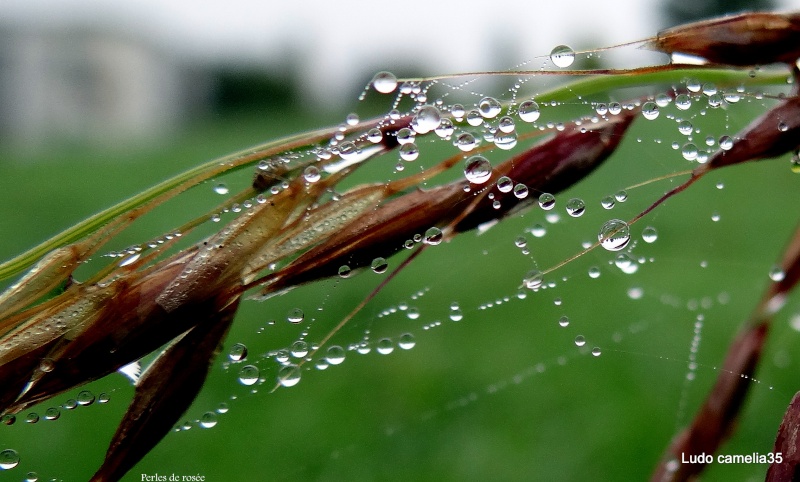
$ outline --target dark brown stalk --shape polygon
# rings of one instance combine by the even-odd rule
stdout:
[[[701,57],[713,63],[738,66],[748,66],[769,64],[778,62],[792,64],[800,57],[800,14],[794,13],[751,12],[688,24],[665,30],[659,33],[648,45],[667,54],[680,53]]]
[[[781,265],[785,275],[782,281],[770,283],[755,310],[730,346],[715,384],[690,425],[674,439],[652,477],[653,481],[678,481],[687,480],[700,473],[706,466],[702,463],[687,463],[702,454],[714,454],[732,431],[744,403],[757,367],[773,316],[783,304],[783,299],[796,285],[800,277],[800,226],[798,226],[784,253]]]

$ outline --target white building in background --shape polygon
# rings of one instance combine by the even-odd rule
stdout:
[[[180,114],[186,110],[185,81],[181,66],[166,53],[144,39],[91,27],[21,29],[0,25],[0,138],[6,144],[25,148],[45,146],[50,139],[62,142],[94,140],[105,145],[151,138],[172,131]]]

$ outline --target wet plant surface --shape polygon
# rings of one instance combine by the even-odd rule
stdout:
[[[581,479],[587,472],[603,479],[644,478],[656,471],[672,438],[690,424],[719,375],[726,352],[771,283],[780,283],[791,271],[780,260],[796,226],[797,161],[792,155],[797,116],[791,71],[784,67],[664,70],[619,76],[569,73],[588,57],[605,61],[603,52],[577,53],[561,47],[523,67],[532,72],[399,81],[386,72],[376,76],[352,114],[315,144],[267,157],[268,164],[214,175],[139,220],[75,271],[76,280],[85,281],[109,262],[119,274],[129,265],[150,276],[139,262],[165,244],[202,254],[208,245],[250,242],[236,236],[237,220],[256,219],[268,204],[287,217],[269,249],[233,251],[225,264],[191,260],[168,272],[155,303],[170,313],[182,313],[183,327],[212,325],[221,339],[237,302],[218,303],[217,293],[238,282],[265,301],[242,300],[221,351],[208,368],[208,379],[196,399],[170,379],[154,391],[192,404],[176,421],[157,424],[169,434],[127,474],[130,481],[148,474],[275,479]],[[6,401],[24,407],[3,419],[0,476],[17,480],[34,471],[40,479],[83,480],[94,475],[135,392],[126,376],[112,374],[84,386],[60,388],[41,403],[26,405],[14,392]],[[5,165],[8,225],[19,231],[2,251],[5,259],[52,233],[43,219],[52,215],[68,226],[96,209],[156,182],[169,172],[154,173],[139,186],[127,187],[130,170],[149,171],[142,160],[102,170],[111,176],[97,192],[88,179],[100,168],[74,163],[56,181],[39,166]],[[718,454],[772,453],[778,426],[796,390],[794,346],[800,341],[797,295],[788,295],[775,315],[755,373],[735,370],[749,390],[737,428]],[[191,330],[159,366],[189,374],[203,367],[217,343]],[[708,464],[709,479],[764,477],[766,463]],[[50,352],[36,359],[37,383],[65,363]],[[15,192],[13,178],[41,179],[40,200]],[[314,228],[293,230],[290,211],[295,205]],[[383,114],[373,125],[357,110],[383,104]],[[692,184],[643,216],[638,216],[688,179]],[[77,205],[72,214],[51,211],[60,199]],[[776,109],[744,137],[742,129],[770,109]],[[184,299],[216,300],[184,311]],[[195,216],[203,222],[193,231],[177,229]],[[340,182],[334,177],[362,161],[364,165]],[[214,279],[237,281],[215,285],[205,297],[198,296]],[[141,406],[153,408],[161,397],[152,396]]]

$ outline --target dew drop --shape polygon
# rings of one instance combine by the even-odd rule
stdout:
[[[350,267],[346,265],[343,265],[339,267],[338,271],[338,275],[342,278],[348,278],[350,275],[352,271]]]
[[[482,156],[473,156],[466,160],[464,172],[465,177],[470,183],[477,184],[483,184],[490,179],[492,171],[492,167],[490,162]]]
[[[55,364],[53,360],[49,358],[44,358],[40,361],[39,366],[39,370],[43,372],[48,373],[53,371],[55,367]]]
[[[377,92],[385,94],[393,92],[397,88],[398,82],[396,76],[389,72],[383,71],[377,73],[373,78],[372,83],[373,87]]]
[[[770,279],[775,282],[779,282],[783,280],[785,277],[785,272],[779,266],[775,266],[770,269],[769,274]]]
[[[466,112],[464,107],[460,104],[453,104],[450,109],[450,114],[451,112],[452,116],[458,120],[462,119],[465,116]]]
[[[601,272],[599,268],[595,266],[589,268],[588,273],[589,277],[593,279],[596,279],[600,277]]]
[[[520,119],[525,122],[530,123],[535,122],[540,116],[540,109],[538,104],[532,100],[522,102],[519,106],[518,112]]]
[[[658,107],[656,103],[651,101],[643,103],[642,109],[642,113],[644,117],[648,120],[652,120],[656,119],[659,115],[659,111]]]
[[[527,273],[523,281],[524,285],[529,289],[534,290],[538,290],[542,286],[543,282],[543,275],[541,271],[537,270],[532,270]]]
[[[289,311],[287,315],[287,319],[290,323],[295,324],[301,323],[304,319],[304,313],[302,309],[298,308],[294,308]]]
[[[376,350],[379,354],[384,355],[391,354],[394,350],[394,346],[390,338],[384,338],[379,340],[377,344]]]
[[[256,366],[252,365],[245,365],[239,372],[239,382],[246,386],[251,386],[255,384],[258,380],[259,376],[259,370]]]
[[[376,128],[371,128],[367,133],[367,140],[372,143],[379,143],[383,140],[383,135],[380,129]]]
[[[471,126],[476,127],[482,125],[484,121],[484,118],[479,110],[473,109],[468,112],[466,116],[467,123]]]
[[[25,422],[28,423],[32,424],[37,423],[40,419],[39,414],[35,412],[31,412],[27,414]]]
[[[681,94],[676,97],[675,102],[676,107],[680,110],[688,110],[691,106],[691,100],[687,94]]]
[[[609,251],[618,251],[626,247],[630,240],[630,228],[626,222],[618,219],[613,219],[606,222],[602,227],[598,235],[598,240],[601,244],[602,247]]]
[[[567,202],[566,206],[566,210],[569,215],[573,217],[579,217],[584,214],[585,210],[585,204],[583,200],[579,198],[572,198]]]
[[[55,407],[50,407],[45,411],[45,415],[44,416],[46,420],[57,420],[60,416],[61,414],[59,409]]]
[[[683,146],[681,151],[682,155],[685,160],[690,161],[697,159],[698,155],[698,149],[694,143],[688,143]]]
[[[593,349],[592,347],[591,354],[595,357],[599,357],[601,354],[601,349],[598,347],[594,347]]]
[[[35,472],[31,471],[26,474],[26,479],[22,482],[37,482],[39,479],[39,475]]]
[[[444,237],[442,231],[437,227],[430,227],[425,233],[423,239],[423,243],[430,245],[437,245],[441,243]]]
[[[651,226],[647,226],[649,227],[644,228],[642,232],[642,238],[646,243],[650,244],[656,241],[658,237],[657,229]]]
[[[329,364],[334,365],[339,365],[344,361],[345,357],[345,352],[342,347],[337,345],[333,345],[328,348],[325,359]]]
[[[278,382],[281,386],[286,387],[292,387],[296,385],[300,382],[301,374],[301,370],[297,365],[293,364],[289,364],[281,368],[278,373]],[[327,360],[330,362],[330,359]]]
[[[504,150],[508,150],[512,149],[516,146],[517,142],[517,137],[515,131],[510,133],[497,133],[494,137],[494,143],[497,148]]]
[[[449,315],[450,320],[453,321],[457,322],[462,320],[463,318],[463,313],[459,306],[456,303],[455,305],[451,305],[451,307]]]
[[[784,132],[788,131],[788,124],[787,124],[784,122],[780,122],[778,125],[778,129],[780,132]]]
[[[481,115],[485,118],[491,119],[497,116],[501,112],[502,108],[501,104],[495,98],[491,97],[485,97],[480,100],[478,107]]]
[[[310,183],[316,182],[320,180],[321,176],[319,169],[315,166],[312,165],[307,167],[304,171],[303,175],[305,180]]]
[[[402,160],[410,162],[416,160],[419,156],[419,149],[415,143],[411,142],[402,145],[399,150],[399,155]]]
[[[462,133],[457,136],[454,142],[455,146],[463,152],[468,152],[473,150],[477,146],[477,142],[475,138],[472,134],[468,133]]]
[[[530,230],[531,234],[536,238],[540,238],[546,235],[546,228],[541,224],[535,224]]]
[[[199,425],[203,428],[211,428],[215,426],[218,422],[216,413],[212,411],[206,411],[201,417],[199,421]]]
[[[384,273],[388,268],[388,264],[385,258],[379,257],[372,260],[371,267],[372,271],[378,274]]]
[[[4,425],[13,425],[16,421],[16,416],[11,414],[6,414],[1,417],[0,418],[0,422]]]
[[[513,188],[513,181],[506,176],[502,176],[497,180],[496,185],[498,190],[503,193],[509,193]]]
[[[88,406],[94,403],[96,399],[94,394],[90,391],[84,390],[78,393],[77,400],[78,404],[82,406]]]
[[[544,210],[549,210],[554,209],[556,200],[552,194],[548,193],[544,193],[539,196],[538,202],[540,207]]]
[[[711,216],[711,220],[714,222],[718,222],[721,218],[720,214],[716,212],[713,212]]]
[[[727,151],[731,149],[733,147],[734,143],[732,138],[728,136],[722,136],[719,140],[719,145],[722,150]]]
[[[499,120],[498,127],[499,130],[504,133],[512,133],[515,129],[515,123],[512,117],[508,116],[504,116]]]
[[[18,454],[15,450],[11,449],[6,449],[0,452],[0,469],[7,470],[13,469],[19,464],[20,458]]]
[[[568,317],[566,316],[561,316],[558,321],[558,324],[562,327],[566,327],[569,325],[570,321]]]
[[[577,335],[575,339],[575,345],[579,347],[580,347],[584,346],[586,342],[584,336],[580,335]]]
[[[523,184],[519,183],[521,184],[516,184],[513,189],[513,193],[516,198],[519,199],[523,199],[527,197],[529,192],[527,186]]]
[[[110,396],[105,392],[101,392],[98,396],[98,403],[103,404],[108,403],[110,400]]]
[[[345,119],[345,123],[349,126],[353,126],[358,124],[359,120],[360,120],[358,114],[354,113],[351,113],[347,115]]]
[[[235,343],[231,348],[228,354],[230,360],[236,362],[241,361],[247,357],[248,351],[246,345],[239,343]]]
[[[404,350],[410,350],[415,346],[416,342],[414,336],[410,333],[406,333],[401,335],[398,342],[398,347]]]
[[[608,210],[613,208],[615,205],[615,200],[613,196],[606,196],[601,199],[601,205],[603,208]]]
[[[305,341],[299,340],[292,344],[290,352],[293,357],[298,358],[302,358],[306,356],[309,352],[308,344]]]
[[[554,65],[560,68],[564,68],[568,67],[572,65],[575,59],[575,53],[573,49],[565,45],[561,45],[554,47],[550,54],[550,59]]]
[[[691,122],[686,120],[683,120],[678,123],[678,129],[680,133],[687,136],[692,134],[694,127]]]
[[[614,263],[623,273],[627,274],[631,274],[635,273],[638,269],[639,265],[631,256],[626,253],[620,253],[615,257]]]

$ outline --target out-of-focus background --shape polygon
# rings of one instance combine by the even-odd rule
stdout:
[[[444,248],[449,255],[425,257],[372,303],[340,336],[342,344],[358,340],[365,329],[395,338],[406,330],[418,338],[411,352],[397,348],[391,356],[349,354],[344,366],[306,372],[299,386],[269,394],[267,383],[254,395],[236,381],[239,364],[223,370],[224,352],[187,420],[217,410],[219,425],[171,434],[125,479],[134,480],[159,472],[206,476],[206,480],[566,480],[645,478],[676,429],[685,424],[717,374],[716,368],[738,323],[751,311],[791,225],[797,182],[784,163],[765,163],[727,171],[646,219],[661,230],[657,244],[640,244],[636,252],[659,260],[633,278],[620,275],[606,252],[593,252],[563,270],[571,285],[516,303],[519,276],[500,277],[527,262],[514,247],[514,237],[538,221],[552,233],[537,241],[537,263],[556,263],[579,248],[587,223],[607,221],[597,202],[602,196],[655,175],[653,165],[668,172],[688,168],[669,142],[683,139],[666,113],[655,123],[640,125],[615,162],[593,174],[593,184],[581,188],[590,206],[582,219],[549,225],[540,210],[509,221],[508,232],[461,236]],[[800,9],[800,0],[644,0],[531,2],[522,0],[405,2],[210,0],[3,0],[0,9],[0,260],[5,260],[107,206],[201,162],[281,135],[342,122],[375,71],[388,70],[403,76],[513,68],[565,44],[581,50],[647,38],[666,26],[743,9]],[[33,479],[26,472],[36,471],[40,480],[83,480],[95,470],[134,389],[117,374],[83,388],[111,394],[109,403],[65,409],[80,388],[31,409],[41,415],[50,407],[61,408],[60,420],[16,424],[0,427],[0,450],[15,448],[22,458],[18,468],[0,472],[0,481]],[[310,325],[267,324],[300,305],[314,321],[310,338],[316,340],[368,294],[379,278],[368,272],[341,282],[334,280],[261,303],[244,302],[224,349],[239,341],[251,347],[247,363],[266,365],[263,355]],[[765,360],[767,381],[754,385],[754,402],[726,454],[769,449],[781,416],[795,390],[800,314],[784,320]],[[699,305],[707,315],[697,373],[686,370]],[[635,193],[613,215],[629,219],[665,186],[658,183]],[[763,466],[715,466],[709,479],[763,478]],[[377,319],[377,312],[402,300],[418,303],[421,319]],[[601,340],[602,357],[579,356],[573,340],[578,333]],[[154,222],[160,235],[188,218],[169,210]],[[746,101],[726,119],[739,126],[748,120]],[[464,321],[447,321],[451,302],[461,302]],[[512,299],[484,312],[477,304],[504,296]],[[585,276],[590,265],[603,268],[600,281]],[[427,331],[422,325],[439,318],[448,326]],[[568,330],[555,324],[565,312],[573,319]],[[610,340],[619,332],[628,338],[615,346]],[[710,222],[711,212],[722,212],[722,223]],[[629,293],[644,287],[641,303]],[[200,186],[206,196],[215,196],[211,186]],[[422,300],[410,296],[430,287]],[[149,239],[138,233],[127,244]],[[517,385],[513,373],[528,377]]]
[[[575,48],[610,45],[647,37],[666,26],[713,15],[745,9],[800,7],[798,0],[720,1],[640,0],[537,2],[510,0],[495,5],[477,1],[440,1],[423,5],[379,4],[354,0],[297,2],[152,0],[140,1],[80,0],[5,0],[0,7],[0,140],[7,154],[10,148],[23,155],[52,150],[54,143],[88,144],[104,148],[131,148],[173,137],[201,119],[220,119],[223,115],[257,113],[266,119],[290,110],[294,116],[346,111],[374,71],[389,69],[403,75],[506,69],[565,43]]]

